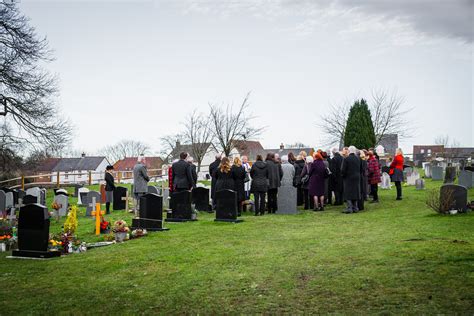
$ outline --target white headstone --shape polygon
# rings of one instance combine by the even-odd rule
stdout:
[[[84,205],[83,201],[81,199],[81,193],[88,193],[90,190],[87,188],[82,187],[78,189],[78,204],[80,205]]]
[[[375,150],[376,150],[376,153],[380,156],[384,156],[385,154],[385,150],[383,146],[382,145],[378,145]]]
[[[37,199],[37,203],[40,204],[42,203],[42,196],[41,189],[37,187],[33,187],[26,190],[26,195],[30,195],[36,197]]]
[[[416,185],[416,180],[420,179],[420,176],[417,170],[415,170],[408,174],[407,175],[407,185]]]
[[[391,189],[391,181],[390,177],[388,173],[384,172],[382,175],[381,189]]]

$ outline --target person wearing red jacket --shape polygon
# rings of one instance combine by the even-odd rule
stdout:
[[[379,202],[378,197],[378,185],[381,181],[381,173],[380,164],[373,151],[374,150],[370,150],[368,153],[369,158],[368,161],[368,181],[370,185],[370,188],[373,199],[370,203],[377,203]]]
[[[396,200],[402,200],[402,193],[401,182],[403,182],[403,168],[404,162],[403,153],[401,149],[397,148],[395,157],[394,158],[390,165],[390,169],[389,173],[391,177],[392,182],[394,182],[396,186],[397,192],[397,196]]]

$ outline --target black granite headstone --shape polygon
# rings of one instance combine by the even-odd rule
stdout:
[[[221,190],[216,192],[215,196],[216,200],[216,217],[215,221],[221,221],[238,223],[244,220],[237,219],[238,214],[237,199],[237,193],[232,190]]]
[[[210,206],[209,199],[210,190],[206,188],[202,187],[197,187],[192,190],[192,203],[196,205],[195,206],[196,210],[201,211],[205,211],[207,212],[212,211],[212,207]]]
[[[453,201],[449,209],[443,211],[448,211],[452,209],[457,210],[461,212],[465,212],[467,208],[467,199],[468,191],[466,187],[458,185],[452,184],[446,184],[441,186],[440,191],[440,198],[442,202],[451,194]],[[443,205],[443,202],[440,204]]]
[[[28,194],[23,197],[23,204],[25,205],[30,204],[34,204],[38,203],[38,197],[31,195]]]
[[[39,204],[29,204],[20,209],[18,224],[18,250],[13,251],[12,255],[18,257],[50,258],[51,257],[60,256],[60,252],[48,252],[49,230],[50,221],[49,218],[49,213],[47,208]]]
[[[445,172],[444,183],[454,183],[454,182],[456,178],[456,168],[451,166],[447,166],[449,167],[446,167]]]
[[[152,231],[158,231],[169,230],[163,227],[163,198],[157,194],[149,193],[144,195],[140,199],[139,218],[134,218],[132,221],[132,229],[140,228],[145,229]]]
[[[184,191],[172,193],[170,205],[171,205],[171,210],[167,213],[167,217],[166,221],[171,222],[196,221],[193,217],[193,213],[191,204],[192,200],[192,195],[190,191]]]
[[[126,208],[126,203],[128,203],[129,202],[121,199],[124,198],[127,196],[127,188],[123,187],[116,187],[113,193],[113,210],[125,210]]]

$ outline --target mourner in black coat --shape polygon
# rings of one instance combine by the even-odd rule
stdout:
[[[216,160],[210,164],[209,169],[209,174],[211,178],[211,197],[212,201],[213,209],[215,209],[215,192],[216,180],[215,175],[219,166],[221,162],[221,155],[219,154],[217,155],[216,156]]]
[[[361,159],[360,182],[361,198],[359,199],[358,206],[359,210],[364,210],[365,206],[364,205],[365,200],[367,196],[368,177],[367,170],[367,162],[365,159],[365,154],[361,153]]]
[[[277,201],[278,189],[281,185],[281,180],[283,176],[283,171],[280,164],[275,161],[275,157],[273,153],[269,153],[266,158],[266,162],[268,170],[268,179],[269,184],[268,195],[268,213],[274,213],[277,211],[278,207]]]
[[[303,197],[303,191],[301,181],[301,176],[303,169],[305,165],[305,161],[300,157],[302,156],[298,156],[298,158],[295,162],[294,164],[295,170],[294,185],[297,189],[297,205],[299,206],[303,205],[304,202]]]
[[[345,213],[349,213],[358,212],[358,207],[357,203],[361,196],[360,184],[361,166],[360,158],[355,155],[356,148],[352,146],[349,149],[350,154],[343,160],[341,172],[342,173],[344,188],[344,197],[347,202],[347,207]]]
[[[110,165],[106,167],[105,179],[106,185],[105,184],[106,202],[106,214],[110,214],[110,205],[113,201],[113,193],[115,189],[114,178],[112,174],[113,168],[114,167]]]
[[[330,188],[333,193],[334,191],[335,200],[334,205],[343,205],[343,181],[341,171],[342,163],[344,159],[338,151],[334,147],[333,151],[334,157],[330,161],[329,167],[331,172],[330,179]]]
[[[236,165],[235,161],[234,160],[234,165],[232,166],[231,171],[233,173],[234,181],[234,189],[232,190],[236,191],[237,195],[238,206],[239,212],[241,211],[242,207],[242,202],[245,201],[245,195],[244,184],[246,172],[243,166],[241,164],[240,166]]]
[[[268,189],[268,168],[265,162],[262,161],[262,158],[259,154],[257,157],[257,161],[252,165],[250,173],[252,180],[251,187],[251,191],[254,195],[255,205],[255,215],[264,215],[265,207],[265,196]]]
[[[195,187],[192,174],[191,167],[189,163],[185,161],[187,154],[182,152],[180,155],[180,160],[172,165],[172,178],[174,189],[174,191],[178,192],[188,190]]]

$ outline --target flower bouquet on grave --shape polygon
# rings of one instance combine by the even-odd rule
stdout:
[[[12,245],[16,243],[16,238],[14,235],[14,229],[13,227],[8,220],[4,219],[0,219],[0,252],[3,252],[9,250]]]
[[[110,231],[110,222],[106,221],[104,217],[102,216],[101,215],[100,229],[100,233],[103,234],[108,234]]]
[[[143,237],[147,235],[148,234],[146,229],[137,228],[131,232],[131,237],[129,238],[133,239]]]
[[[115,235],[115,239],[117,242],[121,242],[125,240],[129,239],[129,238],[128,234],[130,230],[127,224],[124,220],[119,220],[114,223],[113,233],[114,231]]]
[[[62,204],[56,203],[58,202],[53,202],[51,206],[54,210],[50,216],[52,216],[56,218],[58,221],[59,219],[59,211],[62,207]]]

